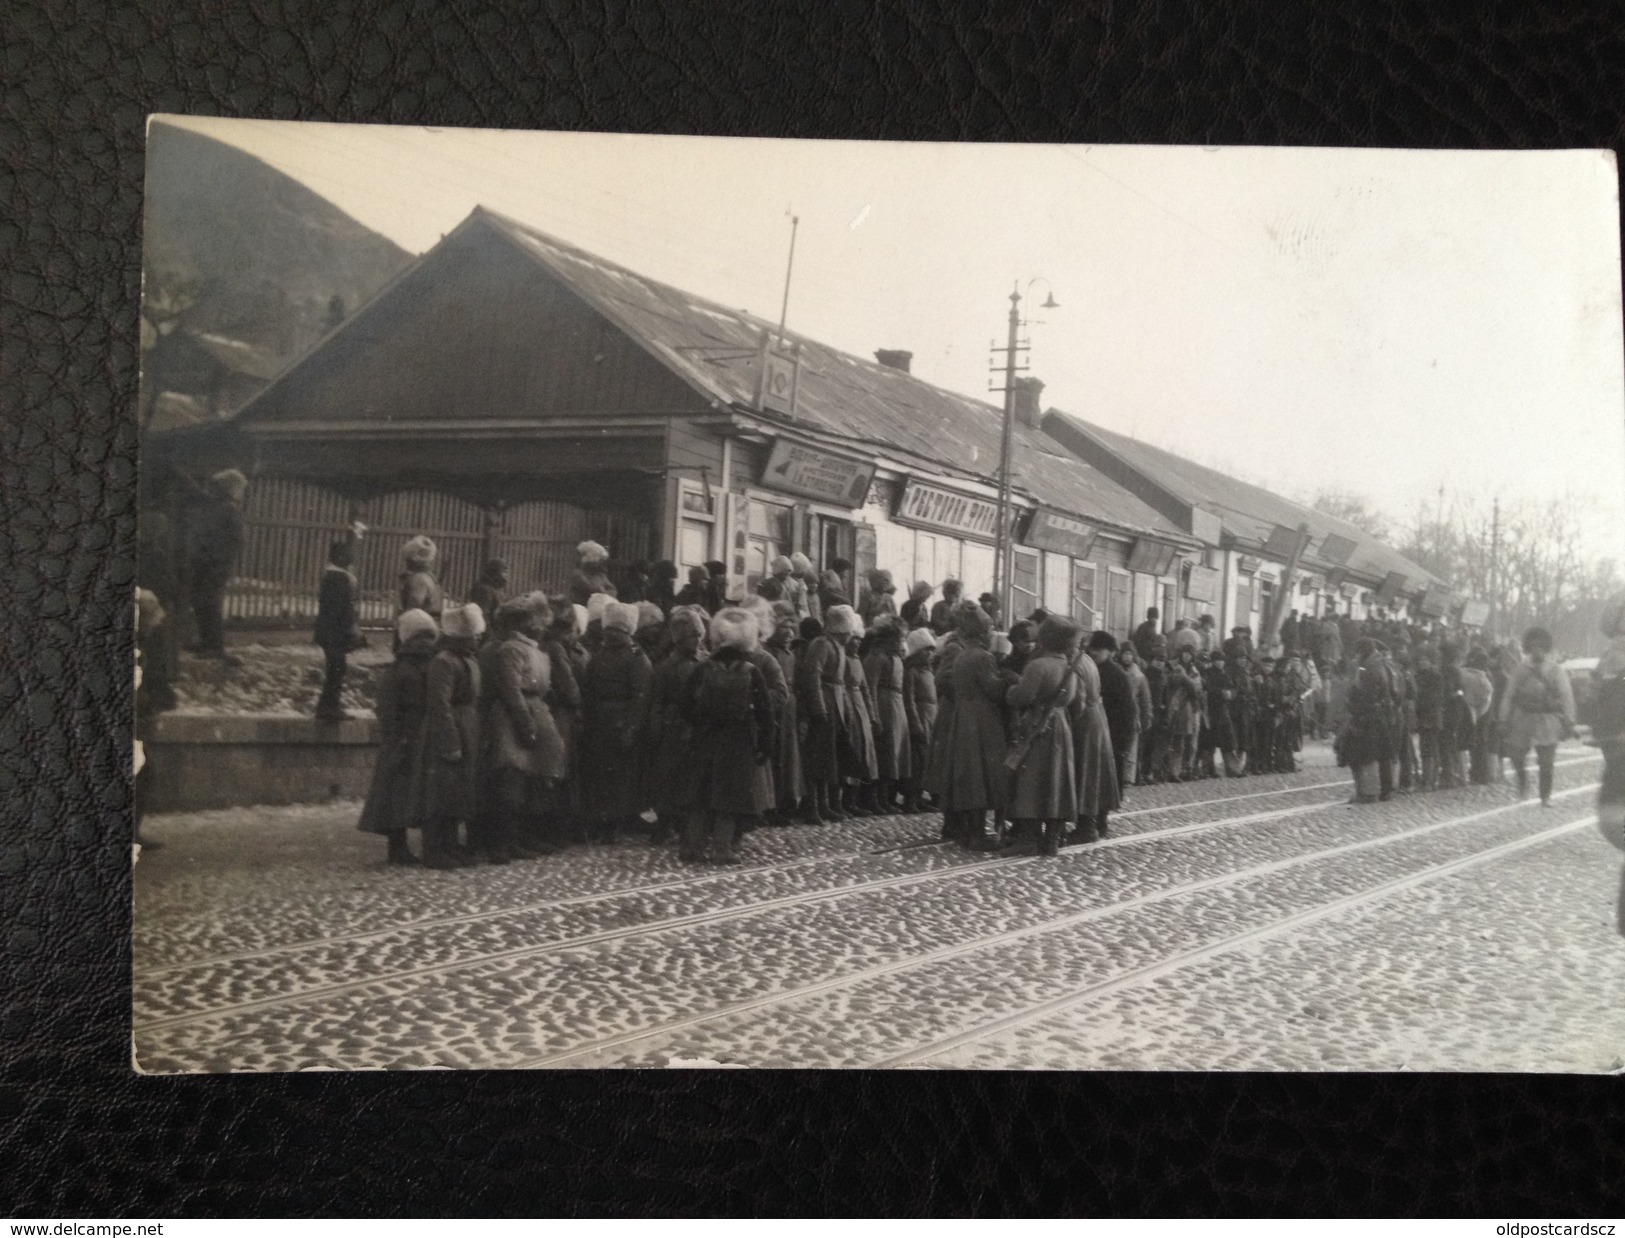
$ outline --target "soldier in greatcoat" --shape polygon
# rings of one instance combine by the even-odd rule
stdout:
[[[897,788],[912,781],[914,773],[907,709],[904,703],[905,671],[902,653],[902,630],[898,619],[881,622],[875,630],[873,644],[864,659],[863,669],[874,707],[876,723],[875,736],[878,765],[878,802],[883,811],[889,813],[895,809]]]
[[[1081,639],[1081,628],[1069,619],[1050,617],[1038,627],[1034,654],[1023,668],[1020,681],[1009,689],[1006,701],[1014,716],[1015,756],[1019,761],[1014,773],[1014,787],[1007,813],[1014,822],[1029,824],[1036,832],[1039,854],[1057,855],[1063,831],[1078,815],[1076,759],[1070,716],[1081,687],[1072,661]]]
[[[659,845],[681,831],[686,805],[683,799],[684,768],[690,758],[692,738],[690,725],[682,708],[689,680],[699,669],[707,657],[704,647],[707,619],[702,607],[677,606],[668,620],[669,650],[652,673],[646,740],[650,758],[645,796],[657,813],[657,824],[650,842]]]
[[[357,827],[364,832],[385,835],[388,846],[386,858],[389,864],[414,864],[418,861],[409,848],[407,830],[422,827],[421,782],[417,766],[422,749],[421,742],[427,710],[427,672],[436,655],[439,636],[438,624],[426,612],[414,610],[403,613],[395,622],[398,647],[394,662],[381,674],[375,694],[375,710],[381,741],[367,798]]]
[[[908,725],[912,776],[905,788],[905,812],[916,813],[924,811],[925,779],[938,712],[938,705],[933,664],[936,652],[936,639],[929,627],[917,627],[909,632],[905,644],[903,701]]]
[[[773,754],[771,762],[776,802],[770,818],[780,824],[787,824],[807,794],[801,757],[800,729],[796,685],[798,670],[798,618],[792,603],[781,601],[772,605],[773,629],[765,645],[766,651],[774,657],[787,689],[776,716]]]
[[[862,659],[865,630],[862,618],[853,613],[851,617],[853,629],[847,640],[844,670],[848,712],[841,766],[844,784],[843,797],[845,811],[848,816],[872,816],[881,812],[874,793],[880,769],[875,735],[876,721],[875,703],[864,672]],[[826,615],[842,609],[850,612],[852,608],[838,604],[826,608]]]
[[[798,709],[807,722],[803,754],[803,770],[809,787],[811,800],[806,817],[808,823],[840,822],[847,819],[841,809],[840,778],[840,754],[849,712],[845,644],[853,629],[853,617],[849,608],[826,616],[823,623],[809,619],[804,623],[818,627],[797,667],[796,690]]]
[[[479,705],[481,680],[477,656],[478,640],[485,630],[483,616],[477,606],[467,605],[442,612],[440,645],[426,673],[426,707],[421,752],[418,763],[423,787],[423,864],[429,868],[450,869],[466,862],[458,846],[458,824],[474,822],[478,807],[480,750]]]
[[[988,812],[1001,813],[1006,802],[1007,780],[1004,765],[1006,750],[1005,697],[1016,676],[1002,670],[991,651],[992,619],[976,604],[961,606],[953,613],[961,648],[937,673],[938,696],[952,703],[938,771],[946,835],[975,850],[995,850],[1003,844],[997,830],[988,831]]]
[[[584,729],[581,752],[583,814],[590,839],[612,845],[619,830],[631,828],[644,809],[639,743],[644,731],[653,671],[643,650],[633,640],[639,616],[637,605],[610,601],[603,607],[601,644],[592,656],[583,685]]]
[[[755,617],[740,608],[724,607],[710,620],[711,658],[689,678],[682,707],[691,727],[691,757],[685,765],[681,791],[688,812],[680,858],[686,862],[739,863],[735,844],[741,819],[755,817],[762,811],[761,786],[753,772],[769,763],[773,746],[774,710],[762,672],[749,656],[758,641]]]
[[[542,837],[542,818],[555,788],[565,775],[565,749],[551,710],[552,680],[551,658],[540,647],[539,638],[553,617],[545,595],[531,594],[507,601],[499,610],[507,629],[490,656],[490,677],[484,686],[484,731],[487,784],[491,793],[490,833],[483,841],[482,858],[497,864],[557,849]]]
[[[402,549],[403,570],[400,575],[399,610],[420,609],[440,620],[444,607],[444,594],[434,572],[439,550],[433,540],[423,535],[417,535],[407,541]]]

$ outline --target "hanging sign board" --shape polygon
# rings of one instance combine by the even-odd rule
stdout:
[[[761,408],[793,415],[798,375],[797,358],[778,352],[768,351],[763,358],[762,385],[760,400]]]
[[[1272,530],[1263,549],[1264,555],[1283,564],[1289,561],[1299,549],[1301,543],[1307,548],[1308,536],[1299,533],[1297,529],[1277,524]]]
[[[1357,543],[1350,539],[1333,534],[1328,536],[1322,541],[1318,554],[1321,559],[1327,562],[1338,564],[1346,564],[1348,559],[1357,547]]]
[[[1346,577],[1346,569],[1340,567],[1329,570],[1326,575],[1326,588],[1333,591],[1342,590]]]
[[[1220,584],[1220,571],[1215,568],[1193,565],[1190,570],[1185,589],[1185,596],[1191,600],[1213,604],[1217,604]]]
[[[1391,605],[1404,592],[1407,578],[1401,573],[1388,573],[1375,596],[1376,603],[1380,605]]]
[[[876,464],[840,455],[780,438],[775,441],[761,478],[761,484],[777,490],[822,500],[849,508],[858,508],[863,504],[875,472]]]
[[[1134,542],[1130,552],[1128,566],[1130,570],[1154,576],[1162,576],[1168,573],[1178,552],[1177,547],[1151,539],[1141,538]]]
[[[953,533],[991,542],[995,540],[998,521],[998,504],[994,501],[941,488],[910,479],[905,487],[894,518],[900,523]]]
[[[1084,521],[1041,507],[1034,513],[1025,540],[1026,544],[1039,549],[1067,555],[1080,559],[1088,559],[1099,531]]]
[[[1421,595],[1418,604],[1419,613],[1426,617],[1442,617],[1448,612],[1452,597],[1448,590],[1434,588],[1426,591]]]
[[[1464,603],[1461,613],[1461,623],[1466,626],[1473,627],[1483,627],[1489,616],[1490,607],[1488,601],[1476,600],[1469,600]]]

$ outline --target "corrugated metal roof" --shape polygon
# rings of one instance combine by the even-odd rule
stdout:
[[[834,437],[881,452],[897,452],[933,463],[949,475],[985,480],[996,474],[1001,448],[1002,408],[934,386],[908,373],[845,353],[789,330],[786,342],[800,346],[801,363],[796,418],[764,413],[766,419]],[[530,254],[702,392],[726,404],[748,407],[754,402],[759,340],[776,325],[659,283],[481,207],[476,213]],[[1162,515],[1088,465],[1063,452],[1042,432],[1016,425],[1012,487],[1069,514],[1129,531],[1188,541],[1188,537]]]
[[[1329,534],[1345,538],[1356,544],[1343,566],[1364,577],[1380,580],[1395,571],[1407,577],[1407,589],[1413,592],[1438,581],[1435,576],[1354,525],[1170,452],[1088,422],[1070,413],[1048,410],[1090,435],[1105,448],[1185,502],[1219,515],[1227,531],[1246,542],[1263,543],[1276,525],[1295,528],[1300,524],[1308,525],[1312,538],[1306,559],[1335,567],[1318,559],[1316,552]]]

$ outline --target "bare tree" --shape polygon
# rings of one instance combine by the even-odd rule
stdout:
[[[1309,505],[1315,510],[1354,525],[1378,541],[1387,541],[1390,536],[1391,522],[1364,496],[1352,491],[1324,489],[1316,493]]]

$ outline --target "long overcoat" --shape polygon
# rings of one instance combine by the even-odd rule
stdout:
[[[692,742],[691,728],[684,710],[688,682],[703,664],[704,654],[698,650],[688,655],[674,648],[652,673],[646,738],[649,755],[645,797],[662,816],[680,811],[686,806],[683,799],[684,769],[689,760]]]
[[[681,708],[691,727],[691,754],[678,785],[682,802],[689,811],[755,816],[766,808],[756,771],[768,764],[773,743],[774,710],[762,672],[741,650],[726,648],[718,651],[702,668],[688,677]],[[750,716],[723,724],[699,715],[695,705],[707,673],[726,672],[743,659],[749,664]]]
[[[938,697],[950,699],[953,707],[943,715],[949,719],[937,771],[942,810],[949,812],[1001,809],[1006,799],[1004,702],[1010,685],[990,651],[985,647],[970,645],[962,649],[938,675]]]
[[[771,643],[764,647],[775,658],[786,687],[782,701],[778,703],[775,722],[774,745],[771,763],[777,803],[782,808],[795,807],[807,793],[802,765],[797,692],[792,688],[797,682],[797,651],[788,646]]]
[[[923,782],[928,767],[932,741],[938,714],[938,702],[930,649],[922,649],[904,658],[904,679],[903,702],[909,729],[911,766],[914,778]]]
[[[1102,702],[1106,715],[1114,751],[1126,749],[1138,732],[1137,710],[1132,686],[1122,666],[1112,658],[1098,664]]]
[[[777,745],[777,736],[785,705],[793,701],[790,685],[776,656],[766,648],[757,647],[746,655],[761,675],[767,691],[773,718],[774,740],[768,751],[769,760],[755,765],[753,773],[758,813],[772,809],[779,801],[773,752]]]
[[[436,651],[431,633],[429,639],[409,642],[380,677],[375,696],[375,710],[381,741],[368,794],[357,828],[366,833],[388,834],[422,826],[421,786],[417,771],[427,700],[427,671]]]
[[[1238,706],[1230,675],[1227,669],[1210,665],[1208,672],[1202,676],[1206,700],[1210,742],[1213,746],[1224,752],[1235,752],[1245,749],[1238,741],[1243,729],[1237,726],[1237,714],[1247,705]]]
[[[908,715],[904,702],[905,674],[903,659],[897,654],[874,649],[864,659],[863,667],[874,706],[876,721],[875,739],[880,779],[907,780],[914,774]]]
[[[575,642],[562,640],[557,634],[548,633],[539,645],[549,659],[552,689],[550,702],[555,724],[562,742],[565,778],[559,794],[562,803],[572,808],[578,805],[580,797],[578,759],[582,709],[581,686],[587,663],[585,651]]]
[[[928,743],[927,758],[921,784],[929,791],[940,798],[942,794],[948,762],[948,738],[952,729],[954,704],[951,694],[945,690],[947,677],[955,660],[966,647],[957,634],[951,634],[939,644],[933,663],[932,680],[938,708],[933,728]]]
[[[828,783],[840,775],[839,755],[844,725],[849,711],[846,688],[846,652],[835,639],[821,634],[809,643],[797,667],[797,701],[801,715],[808,720],[803,755],[803,773],[809,783]]]
[[[1016,734],[1034,736],[1020,767],[1015,771],[1007,815],[1014,820],[1076,820],[1078,813],[1075,741],[1069,717],[1080,690],[1077,674],[1063,655],[1046,653],[1030,658],[1018,683],[1009,689],[1006,701],[1015,718]]]
[[[472,820],[477,809],[480,768],[479,703],[481,680],[477,657],[467,644],[444,639],[426,671],[426,701],[420,769],[423,789],[423,819],[438,819]]]
[[[1181,737],[1197,735],[1200,730],[1205,689],[1200,676],[1194,667],[1187,670],[1182,663],[1170,663],[1165,679],[1166,705],[1169,735]]]
[[[512,769],[536,779],[559,781],[566,772],[564,742],[556,725],[549,699],[552,689],[551,661],[532,636],[512,631],[498,643],[489,658],[490,679],[483,685],[486,704],[484,735],[487,770]]]
[[[592,820],[624,820],[638,815],[644,809],[639,743],[646,719],[652,675],[647,657],[626,632],[616,629],[603,632],[601,648],[590,660],[583,686],[583,728],[580,757],[582,809]]]
[[[1072,726],[1075,756],[1075,773],[1078,783],[1077,810],[1080,819],[1093,818],[1117,809],[1121,803],[1119,786],[1116,777],[1114,755],[1105,712],[1102,705],[1099,672],[1092,658],[1081,653],[1070,662],[1078,679],[1079,690],[1071,705],[1070,722]]]
[[[880,776],[876,737],[876,711],[862,663],[857,655],[849,648],[844,667],[847,703],[846,745],[843,751],[841,774],[863,781],[873,781]]]

